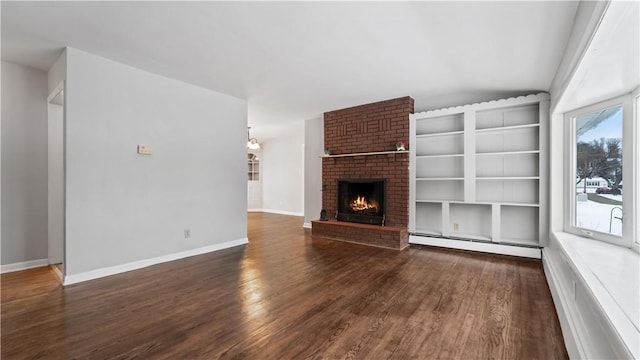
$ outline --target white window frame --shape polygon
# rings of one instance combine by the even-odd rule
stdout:
[[[631,94],[631,100],[633,103],[633,113],[632,126],[636,128],[631,128],[633,139],[632,141],[635,148],[631,150],[634,157],[632,174],[634,174],[632,185],[633,201],[631,205],[633,219],[631,231],[633,237],[636,237],[631,240],[631,248],[640,254],[640,235],[638,234],[640,231],[640,142],[640,86]],[[623,195],[626,190],[623,189]]]
[[[564,231],[570,233],[630,248],[639,251],[637,235],[638,211],[638,180],[640,176],[638,168],[638,160],[640,156],[637,143],[639,138],[638,133],[638,90],[631,93],[593,104],[564,113],[566,139],[568,140],[565,145],[565,164],[570,165],[565,168],[565,178],[564,182],[565,190],[565,208]],[[623,199],[623,223],[622,236],[613,235],[589,229],[577,227],[575,223],[576,217],[576,194],[575,190],[576,168],[576,118],[580,116],[601,110],[618,106],[622,106],[623,116],[623,137],[622,144],[624,180]]]

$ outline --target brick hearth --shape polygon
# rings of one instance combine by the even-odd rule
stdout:
[[[381,226],[338,221],[322,221],[316,220],[312,222],[312,229],[313,235],[335,240],[345,241],[374,246],[402,250],[408,246],[408,233],[406,228]]]
[[[408,191],[409,183],[408,174],[409,158],[407,153],[393,153],[391,154],[367,155],[323,158],[323,207],[331,220],[335,219],[337,210],[337,191],[338,179],[369,179],[374,178],[386,180],[385,227],[333,221],[325,222],[312,222],[312,234],[334,239],[399,249],[403,249],[407,244],[408,208]],[[324,125],[325,147],[334,155],[390,151],[395,150],[395,144],[400,141],[407,143],[409,136],[409,115],[414,111],[414,100],[410,96],[324,113]]]

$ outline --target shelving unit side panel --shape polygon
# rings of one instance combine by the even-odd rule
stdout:
[[[548,187],[549,179],[549,142],[550,136],[549,132],[550,110],[550,100],[540,101],[539,110],[539,117],[540,127],[539,132],[540,136],[539,173],[540,178],[539,185],[539,231],[540,245],[544,246],[548,245],[549,239],[549,191]]]
[[[464,126],[467,130],[464,134],[464,179],[465,177],[464,186],[464,200],[468,202],[472,202],[476,200],[476,187],[475,183],[476,169],[475,153],[476,149],[476,135],[473,129],[475,129],[476,116],[476,112],[472,110],[469,110],[464,113]]]
[[[451,235],[451,231],[449,226],[450,222],[450,203],[448,202],[443,202],[442,205],[442,213],[441,224],[442,234],[444,237],[448,237]]]
[[[501,240],[501,216],[500,212],[501,208],[499,204],[492,204],[491,211],[492,209],[492,241],[495,242],[499,243]]]
[[[416,119],[410,115],[409,127],[410,127],[409,138],[410,149],[409,156],[409,211],[408,228],[410,232],[415,231],[416,219],[416,171],[416,151],[414,145],[416,142]]]

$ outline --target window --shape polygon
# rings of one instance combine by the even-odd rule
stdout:
[[[635,243],[633,246],[636,251],[640,252],[640,237],[638,233],[640,230],[640,186],[638,185],[640,182],[640,126],[640,89],[637,89],[634,93],[634,111],[633,124],[635,124],[635,131],[632,133],[636,136],[632,143],[635,144],[635,159],[634,164],[636,171],[633,180],[635,196],[633,203],[633,212],[634,220],[632,230],[635,235]]]
[[[248,180],[251,181],[259,181],[259,158],[254,154],[248,154]]]
[[[622,149],[622,120],[623,110],[621,105],[575,117],[576,142],[575,155],[576,172],[575,205],[574,224],[578,227],[618,236],[622,236],[622,224],[623,202],[620,188],[623,184]]]
[[[576,110],[567,114],[566,119],[570,128],[571,140],[568,151],[570,162],[568,192],[570,215],[565,223],[566,231],[630,247],[631,241],[638,241],[633,233],[635,210],[629,205],[634,203],[632,184],[638,179],[634,173],[634,137],[633,110],[630,96],[625,96]],[[630,178],[626,180],[630,186],[626,189],[630,196],[625,196],[625,176]]]

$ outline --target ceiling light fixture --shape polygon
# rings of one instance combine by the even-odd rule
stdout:
[[[261,148],[261,146],[257,139],[255,138],[251,138],[250,135],[250,131],[251,127],[248,127],[247,134],[247,140],[248,138],[247,144],[247,148],[251,150],[256,150]]]

